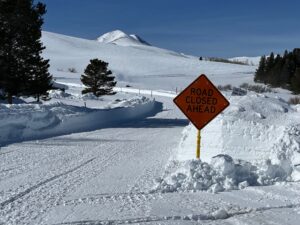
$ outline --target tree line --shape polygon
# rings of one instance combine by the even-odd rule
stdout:
[[[272,51],[269,57],[263,56],[261,57],[260,62],[253,81],[271,85],[273,87],[279,87],[286,88],[296,93],[300,93],[300,48],[296,48],[290,52],[286,50],[282,56],[277,53],[276,57]]]

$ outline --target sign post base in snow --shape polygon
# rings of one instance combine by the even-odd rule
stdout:
[[[229,102],[204,74],[202,74],[178,95],[174,100],[174,102],[179,108],[194,125],[198,129],[197,142],[196,158],[200,160],[200,140],[201,142],[200,130],[204,127],[220,113],[227,107],[229,106]]]
[[[198,130],[197,137],[197,142],[196,157],[198,159],[200,159],[200,154],[201,140],[201,130]]]

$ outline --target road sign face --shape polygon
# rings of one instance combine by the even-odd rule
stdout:
[[[174,102],[187,117],[196,127],[197,129],[201,130],[205,126],[227,107],[229,106],[229,103],[225,97],[221,93],[204,74],[202,74],[177,96],[174,100]]]

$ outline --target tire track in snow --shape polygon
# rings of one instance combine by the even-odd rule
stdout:
[[[17,151],[13,150],[12,151],[2,152],[0,152],[0,155],[3,155],[15,152]],[[1,151],[1,146],[0,149]]]
[[[133,202],[140,201],[147,201],[152,199],[153,200],[158,198],[162,198],[163,193],[159,193],[139,192],[129,192],[131,193],[126,193],[106,194],[100,194],[92,196],[85,197],[69,200],[64,201],[63,200],[62,205],[66,206],[84,204],[101,204],[104,202],[108,201],[117,202],[118,200],[125,201]]]
[[[0,208],[2,208],[11,203],[19,199],[28,194],[34,190],[54,180],[66,175],[75,171],[89,163],[96,159],[97,158],[93,158],[91,159],[90,159],[76,167],[63,173],[57,175],[47,179],[25,190],[3,202],[0,203]]]
[[[58,205],[62,201],[62,197],[68,192],[69,192],[71,187],[75,186],[80,185],[84,182],[84,179],[88,179],[104,171],[106,167],[118,157],[122,153],[119,151],[114,151],[113,153],[108,155],[104,158],[97,162],[97,158],[99,157],[94,157],[88,160],[72,169],[48,179],[33,186],[1,203],[0,204],[0,209],[3,209],[3,211],[0,210],[0,216],[10,215],[13,220],[5,221],[11,224],[32,224],[32,220],[34,219],[36,224],[42,223],[42,215],[54,205]],[[49,182],[71,174],[75,171],[82,168],[86,168],[81,173],[76,173],[59,184],[60,188],[58,189],[54,189],[54,192],[50,191],[52,194],[43,193],[43,188],[50,188],[46,186]],[[97,169],[93,168],[94,169],[83,167],[90,164],[95,161],[101,167],[97,166]],[[28,209],[20,214],[15,209],[22,207],[28,207]],[[20,202],[16,200],[26,196],[29,198],[24,201]],[[4,207],[14,203],[18,204],[11,207]],[[42,206],[41,205],[37,206],[40,201],[44,202]],[[56,182],[50,185],[55,186]],[[37,189],[39,193],[34,193]],[[99,146],[94,147],[96,150]]]
[[[229,213],[225,212],[219,213],[216,212],[208,214],[198,214],[182,216],[178,215],[179,216],[153,216],[134,218],[123,219],[109,220],[90,220],[76,221],[60,223],[53,225],[107,225],[124,224],[128,224],[145,223],[152,222],[175,221],[209,221],[222,220],[241,215],[253,213],[258,212],[262,212],[274,209],[299,208],[300,204],[289,204],[289,205],[269,207],[264,207],[242,210],[238,211]]]

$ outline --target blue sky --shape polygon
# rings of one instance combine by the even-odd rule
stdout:
[[[249,1],[237,0],[113,0],[39,0],[46,4],[48,12],[45,16],[44,30],[89,39],[95,39],[103,33],[118,29],[130,34],[137,34],[153,45],[193,55],[226,57],[239,56],[255,56],[267,54],[272,51],[280,53],[286,49],[291,50],[296,47],[300,47],[300,0],[253,0]]]

